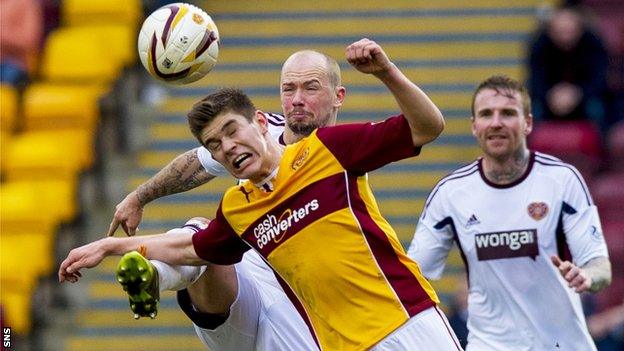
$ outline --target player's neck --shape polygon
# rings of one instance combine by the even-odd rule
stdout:
[[[483,172],[489,181],[495,184],[504,185],[512,183],[522,177],[528,166],[530,155],[529,149],[523,148],[508,157],[500,159],[484,155],[482,164],[483,168]]]
[[[297,142],[304,138],[306,136],[299,134],[296,133],[289,128],[288,127],[284,129],[283,138],[283,140],[286,145],[289,145]]]
[[[264,157],[263,164],[260,171],[249,179],[254,183],[261,183],[265,181],[267,177],[271,177],[275,170],[279,168],[280,163],[284,149],[284,147],[271,138],[269,138],[267,145],[266,153]]]

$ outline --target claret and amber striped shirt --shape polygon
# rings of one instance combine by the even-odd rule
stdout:
[[[311,136],[285,148],[271,192],[262,191],[249,181],[226,191],[215,218],[206,229],[194,235],[193,244],[199,257],[217,264],[232,264],[240,261],[245,250],[254,249],[269,263],[286,293],[307,324],[319,347],[326,350],[359,350],[371,347],[416,314],[439,302],[435,292],[423,277],[417,264],[407,257],[393,229],[381,215],[365,174],[391,162],[417,155],[420,149],[413,146],[409,125],[403,116],[394,116],[382,122],[350,124],[318,129]]]

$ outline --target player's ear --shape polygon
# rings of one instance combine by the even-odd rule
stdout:
[[[475,127],[475,117],[473,116],[470,117],[471,123],[471,131],[473,136],[476,137],[477,137],[477,135]]]
[[[259,110],[256,110],[254,118],[260,127],[262,134],[264,134],[269,131],[268,130],[268,121],[266,116],[265,113]]]
[[[346,94],[346,88],[340,85],[335,87],[335,92],[334,107],[341,107],[344,102],[344,101]]]
[[[533,125],[533,117],[531,113],[530,113],[526,115],[525,116],[525,124],[524,135],[528,136],[532,131]]]

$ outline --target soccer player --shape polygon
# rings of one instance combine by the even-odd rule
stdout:
[[[122,258],[120,265],[127,269],[120,281],[130,296],[131,307],[136,316],[156,316],[159,291],[178,290],[178,300],[184,312],[191,318],[200,339],[212,349],[312,349],[316,347],[306,328],[299,328],[303,321],[281,289],[272,271],[254,251],[248,251],[236,267],[211,265],[195,283],[191,284],[201,273],[199,267],[181,266],[171,266],[159,261],[146,262],[139,256],[133,255]],[[282,145],[293,143],[303,138],[319,127],[335,124],[338,111],[345,97],[345,89],[341,84],[340,67],[333,58],[315,51],[303,50],[292,54],[283,65],[280,80],[281,101],[285,117],[274,114],[266,114],[269,134]],[[140,220],[144,203],[173,192],[185,191],[211,180],[216,176],[229,175],[223,166],[213,159],[206,148],[200,147],[178,157],[154,177],[127,196],[118,206],[109,231],[110,236],[120,223],[128,234],[133,235]],[[138,274],[148,282],[139,286],[128,286]],[[182,229],[173,229],[172,233],[188,230],[200,224],[194,221],[193,225],[187,225]],[[238,280],[243,282],[240,289],[235,285]],[[143,268],[142,272],[137,271],[139,266]]]
[[[266,117],[237,90],[223,90],[209,96],[195,105],[189,114],[189,124],[194,135],[234,177],[250,180],[228,190],[216,215],[207,228],[190,235],[160,235],[124,238],[105,238],[72,251],[59,269],[59,280],[77,281],[80,269],[98,264],[107,255],[124,253],[144,244],[148,257],[175,264],[201,264],[207,261],[217,264],[237,263],[246,251],[253,248],[270,264],[284,290],[308,326],[311,333],[321,349],[361,350],[370,348],[374,350],[456,350],[461,349],[445,318],[437,306],[438,299],[428,283],[420,274],[418,266],[405,255],[393,230],[381,215],[368,185],[366,173],[388,163],[418,154],[421,146],[435,139],[442,130],[444,122],[440,112],[427,96],[392,63],[378,44],[366,38],[347,47],[347,60],[360,72],[372,74],[386,85],[397,101],[402,113],[381,122],[356,124],[317,129],[307,138],[283,148],[268,135]]]
[[[481,83],[474,92],[472,108],[472,132],[484,154],[476,161],[451,173],[436,185],[427,199],[408,253],[419,264],[426,278],[439,279],[453,242],[457,243],[467,269],[469,290],[468,305],[468,350],[595,350],[584,319],[579,293],[600,291],[610,283],[611,275],[610,263],[597,211],[582,177],[574,167],[554,157],[527,149],[526,138],[533,128],[530,101],[524,86],[506,76],[493,76]]]

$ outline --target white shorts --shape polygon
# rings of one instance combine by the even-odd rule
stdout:
[[[223,316],[204,314],[194,311],[187,293],[186,301],[180,305],[189,318],[193,321],[196,332],[198,336],[209,350],[240,351],[288,351],[292,350],[303,351],[318,350],[307,326],[278,283],[273,272],[254,251],[249,250],[244,256],[242,261],[236,264],[236,268],[238,283],[238,296],[232,305],[228,316]],[[178,299],[186,293],[178,292]]]
[[[441,351],[461,351],[462,349],[458,340],[449,324],[447,319],[444,314],[438,307],[434,306],[427,309],[419,313],[411,318],[405,323],[369,350],[374,351],[428,351],[432,350]]]

